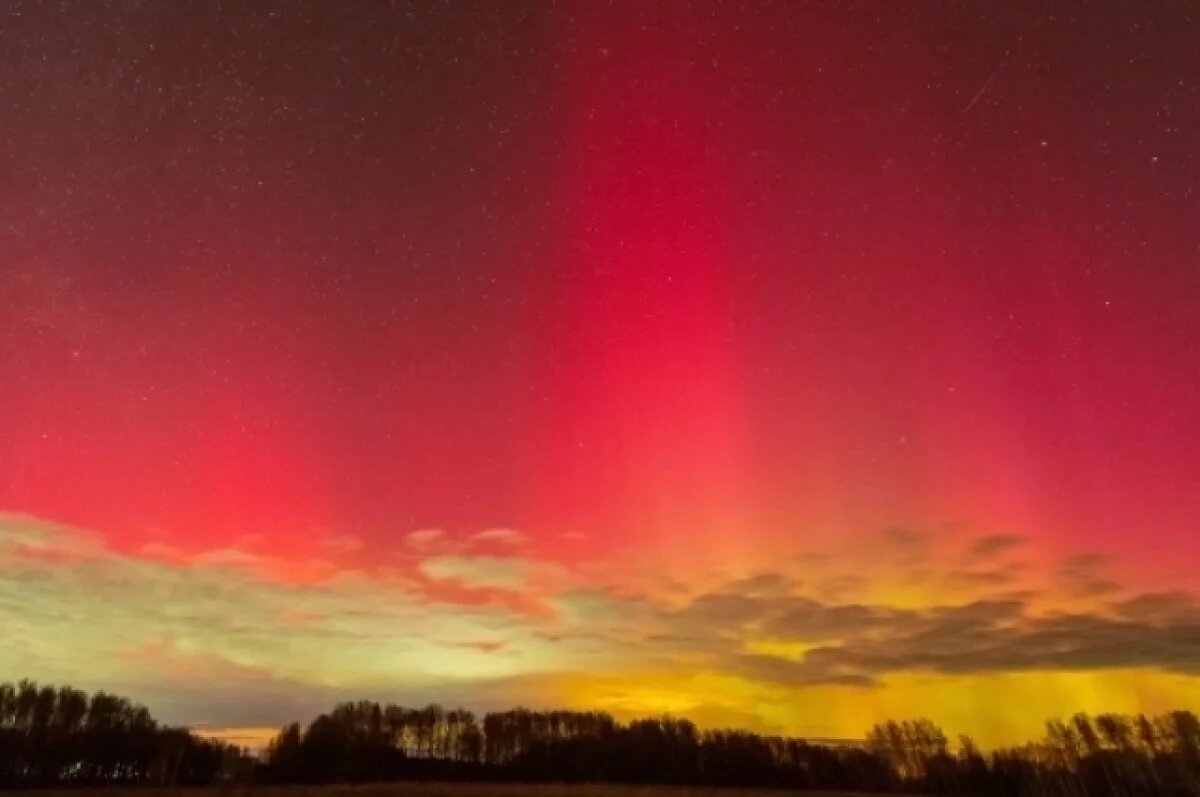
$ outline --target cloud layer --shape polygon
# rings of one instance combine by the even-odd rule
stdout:
[[[631,577],[602,579],[598,565],[573,567],[539,558],[524,547],[525,536],[509,529],[457,537],[441,532],[412,533],[394,556],[369,570],[338,565],[336,556],[355,551],[352,538],[330,538],[329,559],[308,568],[320,578],[288,579],[270,558],[233,548],[183,558],[158,549],[121,555],[96,536],[22,516],[0,515],[0,622],[10,643],[0,650],[0,671],[117,690],[153,701],[167,719],[221,726],[263,726],[307,715],[336,699],[364,695],[411,702],[465,700],[477,706],[572,702],[633,711],[660,708],[725,718],[748,710],[761,724],[803,733],[803,721],[771,716],[770,704],[809,690],[848,690],[869,703],[906,678],[959,679],[1046,673],[1084,673],[1116,679],[1136,670],[1183,685],[1181,695],[1200,695],[1200,604],[1190,591],[1142,592],[1116,587],[1079,604],[1079,585],[1102,579],[1105,563],[1098,555],[1077,555],[1053,567],[1062,595],[1034,586],[1021,561],[1006,559],[1024,547],[1020,538],[985,537],[959,552],[944,581],[968,597],[910,605],[873,598],[845,569],[840,555],[811,553],[787,559],[775,570],[710,575],[701,586],[641,578],[612,561],[606,571]],[[684,694],[684,676],[724,679],[718,691],[760,695],[762,708],[720,707],[721,699]],[[883,538],[911,568],[934,554],[920,535],[889,532]],[[631,589],[620,582],[658,585]]]

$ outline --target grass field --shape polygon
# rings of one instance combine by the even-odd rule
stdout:
[[[138,788],[134,789],[50,790],[10,793],[40,797],[79,797],[86,794],[101,797],[261,797],[779,797],[786,794],[803,795],[807,797],[872,797],[862,793],[739,789],[659,786],[629,786],[602,784],[515,784],[403,782],[385,784],[353,785],[176,789]]]

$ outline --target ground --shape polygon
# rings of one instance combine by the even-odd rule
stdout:
[[[696,787],[634,786],[599,784],[514,784],[403,782],[389,784],[186,789],[129,789],[130,797],[213,797],[215,792],[225,797],[371,797],[779,797],[786,794],[795,794],[807,797],[872,797],[864,793],[736,789],[723,789]],[[88,792],[75,789],[28,792],[14,792],[15,797],[29,794],[38,797],[80,797]],[[119,789],[104,789],[102,797],[124,797]]]

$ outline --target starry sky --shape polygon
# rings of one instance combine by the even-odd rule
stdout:
[[[994,745],[1026,738],[1056,711],[1200,709],[1200,193],[1200,60],[1188,4],[954,3],[632,2],[314,2],[235,4],[11,0],[0,12],[0,629],[0,673],[127,691],[166,718],[244,739],[348,696],[503,707],[519,703],[685,714],[703,723],[821,736],[858,736],[877,719],[925,715]]]

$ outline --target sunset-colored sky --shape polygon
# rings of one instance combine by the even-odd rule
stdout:
[[[1050,4],[629,2],[345,4],[303,1],[253,6],[15,3],[0,31],[0,676],[123,691],[165,719],[248,739],[344,699],[601,708],[622,716],[670,712],[715,725],[824,737],[858,737],[878,719],[926,716],[991,746],[1038,735],[1046,718],[1078,711],[1200,709],[1200,63],[1193,26],[1181,9]]]

